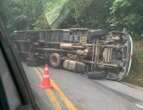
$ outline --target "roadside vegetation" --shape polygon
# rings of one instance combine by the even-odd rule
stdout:
[[[123,28],[127,28],[128,31],[131,35],[134,40],[134,51],[132,68],[130,76],[123,81],[125,81],[142,86],[143,86],[143,74],[142,70],[143,66],[143,38],[141,41],[139,35],[140,37],[143,32],[143,11],[142,13],[143,7],[143,0],[1,0],[0,3],[0,14],[8,29],[8,32],[12,35],[11,33],[16,30],[34,30],[54,28],[63,28],[80,27],[95,28],[100,28],[110,30],[117,30],[121,31]]]
[[[134,48],[133,61],[131,69],[131,72],[129,76],[122,81],[125,81],[136,85],[143,86],[143,39],[140,40],[134,41]]]

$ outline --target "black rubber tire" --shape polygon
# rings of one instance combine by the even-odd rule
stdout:
[[[33,59],[29,60],[26,60],[26,64],[29,66],[37,66],[37,62]]]
[[[98,72],[94,71],[96,72],[89,72],[87,75],[89,79],[102,79],[106,78],[107,73],[103,72]]]
[[[122,80],[124,76],[120,77],[122,76],[118,77],[120,76],[114,73],[108,73],[108,75],[106,77],[107,80],[120,81]]]
[[[51,53],[49,57],[49,62],[52,67],[57,68],[61,66],[61,56],[57,53]]]
[[[82,64],[77,64],[76,67],[76,72],[81,73],[85,73],[86,69],[86,66]]]

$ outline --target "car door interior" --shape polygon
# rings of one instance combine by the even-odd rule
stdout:
[[[2,90],[4,95],[2,96],[8,97],[4,99],[7,101],[7,102],[9,109],[14,110],[19,106],[21,105],[21,102],[18,94],[16,90],[16,88],[11,76],[6,64],[6,63],[2,54],[2,52],[0,49],[0,63],[1,61],[0,66],[0,80],[1,90]]]
[[[21,64],[19,62],[14,53],[11,47],[9,42],[8,41],[7,35],[3,32],[5,32],[2,26],[2,23],[0,19],[0,110],[37,110],[38,108],[36,105],[32,92],[31,87],[30,89],[30,84],[28,83],[28,79],[27,79]]]

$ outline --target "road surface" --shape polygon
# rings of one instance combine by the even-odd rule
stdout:
[[[35,95],[38,96],[39,104],[42,108],[43,110],[47,108],[47,106],[51,110],[143,110],[143,92],[142,90],[133,88],[118,82],[103,80],[92,80],[83,75],[63,70],[58,69],[50,68],[49,69],[50,76],[52,80],[57,85],[60,90],[44,90],[40,88],[37,86],[40,81],[42,77],[43,69],[42,67],[28,67],[24,65],[25,70],[30,81],[31,85],[34,90]],[[62,92],[61,94],[59,93]]]

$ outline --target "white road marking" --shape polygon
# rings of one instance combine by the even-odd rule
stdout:
[[[136,105],[137,107],[143,109],[143,105],[137,104]]]

